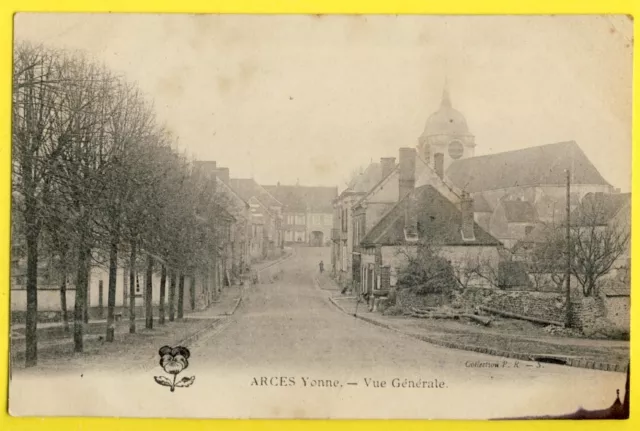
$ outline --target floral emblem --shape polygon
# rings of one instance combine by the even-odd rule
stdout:
[[[174,392],[176,387],[188,387],[192,385],[195,380],[195,376],[187,377],[183,377],[179,380],[176,381],[178,375],[189,366],[188,360],[190,356],[190,352],[186,347],[178,346],[173,348],[169,346],[164,346],[159,349],[160,360],[159,363],[165,372],[173,376],[171,380],[164,376],[154,376],[154,380],[160,385],[170,387],[171,392]]]

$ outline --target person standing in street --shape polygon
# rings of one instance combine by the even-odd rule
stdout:
[[[323,261],[320,261],[319,266],[320,273],[322,274],[324,270],[324,265]]]

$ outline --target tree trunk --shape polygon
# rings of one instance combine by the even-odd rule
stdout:
[[[136,292],[136,254],[137,250],[136,249],[137,245],[134,239],[131,243],[130,263],[129,282],[129,324],[130,322],[129,331],[131,333],[136,333],[136,326],[135,322],[136,316],[135,304]]]
[[[195,271],[190,277],[190,285],[189,289],[190,293],[190,305],[191,311],[194,311],[196,307],[196,300],[195,295],[196,297],[195,282]]]
[[[61,266],[60,295],[61,318],[63,325],[64,332],[68,333],[70,330],[68,318],[67,300],[66,296],[67,292],[67,265],[66,263],[67,255],[65,251],[60,254]]]
[[[177,315],[178,319],[182,319],[184,315],[184,287],[185,277],[183,273],[181,272],[179,276],[178,293],[178,308]]]
[[[173,270],[171,270],[170,273],[169,299],[169,321],[174,321],[175,317],[175,305],[176,283],[176,272]]]
[[[28,219],[27,223],[26,247],[27,249],[27,277],[26,281],[27,299],[26,322],[26,329],[25,333],[26,339],[26,347],[25,366],[29,367],[37,365],[37,312],[38,308],[37,287],[37,276],[38,271],[37,267],[38,259],[38,230],[35,225],[35,217],[24,217]],[[29,219],[33,219],[34,221],[30,223]]]
[[[160,295],[159,302],[159,324],[165,324],[165,303],[166,289],[166,285],[167,271],[164,262],[161,267]]]
[[[109,264],[108,294],[107,305],[107,321],[106,342],[113,342],[115,337],[115,307],[116,297],[117,275],[117,269],[118,261],[117,263],[118,245],[118,234],[114,233],[111,239],[110,249]]]
[[[91,260],[91,256],[90,251],[87,256],[86,263],[85,271],[86,277],[85,279],[84,298],[85,301],[83,309],[83,322],[88,325],[89,322],[89,303],[90,305],[89,296],[89,282],[90,274]]]
[[[83,342],[84,322],[87,290],[88,276],[87,271],[88,249],[85,245],[86,236],[82,234],[78,250],[78,261],[75,296],[74,313],[74,352],[83,352]]]
[[[152,295],[152,287],[153,265],[153,259],[151,255],[148,255],[147,260],[146,284],[145,289],[145,326],[148,330],[153,328],[153,318]]]

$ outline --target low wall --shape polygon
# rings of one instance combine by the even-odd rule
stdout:
[[[429,294],[419,295],[412,292],[407,289],[398,289],[396,296],[396,304],[404,309],[409,309],[412,307],[416,308],[435,307],[450,304],[451,300],[450,296],[445,294]]]
[[[628,330],[630,327],[630,296],[610,296],[608,297],[604,297],[604,301],[606,312],[606,318],[615,326],[619,328]]]
[[[462,297],[467,304],[473,306],[478,306],[480,305],[524,316],[542,319],[552,321],[563,322],[565,314],[564,299],[562,294],[547,292],[517,291],[505,291],[494,289],[468,289],[464,292]]]
[[[587,298],[576,298],[572,299],[572,324],[575,328],[583,330],[587,329],[594,325],[595,322],[606,317],[606,311],[603,299],[599,297],[589,297]]]

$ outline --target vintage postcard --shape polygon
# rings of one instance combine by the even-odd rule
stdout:
[[[629,409],[632,19],[626,16],[229,15],[20,13],[15,16],[12,100],[11,312],[9,410],[13,416],[101,416],[105,417],[404,419],[627,418]]]

